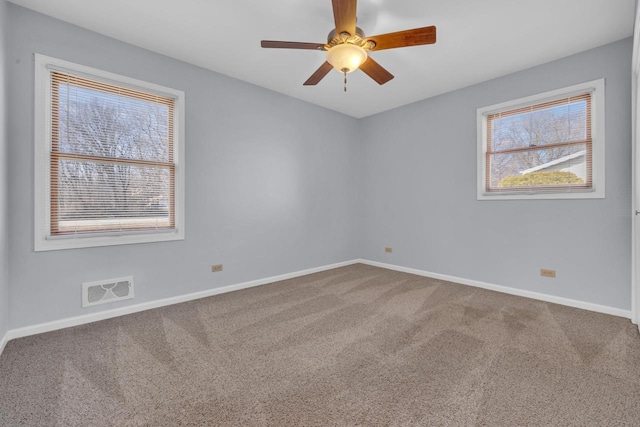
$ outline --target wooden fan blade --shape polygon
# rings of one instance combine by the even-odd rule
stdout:
[[[343,32],[347,32],[351,35],[355,35],[356,27],[356,16],[357,0],[332,0],[333,10],[336,29],[336,34],[339,35]]]
[[[334,68],[332,65],[325,61],[312,75],[303,85],[317,85],[326,75],[330,71]]]
[[[429,44],[434,44],[436,41],[436,26],[428,26],[430,27],[425,27],[385,34],[366,38],[365,41],[373,41],[376,46],[369,50],[375,51],[396,48]]]
[[[297,49],[324,50],[325,44],[314,43],[296,42],[283,41],[279,41],[261,40],[261,48],[274,48]]]
[[[382,85],[395,77],[370,57],[368,57],[366,61],[359,68],[366,74],[379,84]]]

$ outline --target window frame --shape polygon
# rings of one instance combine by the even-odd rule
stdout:
[[[605,78],[582,83],[477,109],[477,200],[507,200],[530,199],[582,199],[605,198]],[[592,181],[592,187],[587,189],[582,188],[570,189],[540,189],[488,192],[486,188],[487,167],[486,163],[487,143],[487,120],[489,115],[543,103],[580,94],[580,93],[591,92],[591,129],[592,143],[591,147],[592,165],[591,175]]]
[[[185,126],[185,95],[183,91],[170,88],[36,53],[34,57],[35,67],[35,79],[34,144],[35,148],[34,195],[35,220],[34,229],[34,251],[42,251],[156,242],[180,240],[184,239],[185,222],[184,205],[185,183],[184,164]],[[59,235],[51,236],[51,178],[50,153],[52,144],[51,137],[51,71],[59,71],[106,83],[157,94],[175,99],[173,136],[174,140],[173,157],[175,168],[174,184],[175,188],[175,225],[174,229],[119,231]]]

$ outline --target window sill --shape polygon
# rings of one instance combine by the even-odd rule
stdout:
[[[573,190],[575,191],[557,192],[559,191],[549,192],[545,192],[541,191],[537,192],[494,192],[488,193],[480,190],[477,195],[477,200],[481,201],[494,200],[532,200],[555,199],[605,199],[605,194],[604,190],[600,191],[594,190],[587,190],[583,191]]]
[[[103,235],[70,235],[51,237],[44,237],[40,238],[35,241],[34,249],[36,252],[45,251],[71,249],[94,247],[109,246],[132,244],[162,242],[180,240],[184,240],[184,233],[176,230],[169,231],[138,233],[115,233]]]

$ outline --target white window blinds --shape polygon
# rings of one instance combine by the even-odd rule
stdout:
[[[50,235],[57,235],[171,229],[175,227],[174,98],[94,80],[60,71],[51,71],[50,193]]]
[[[485,182],[485,192],[515,191],[557,190],[588,189],[592,188],[592,150],[591,109],[592,95],[590,91],[584,93],[504,111],[488,115],[486,123],[487,147],[485,154],[486,169]]]

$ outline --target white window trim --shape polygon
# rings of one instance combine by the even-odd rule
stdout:
[[[185,93],[181,91],[81,65],[35,53],[35,125],[34,134],[35,156],[35,185],[34,194],[35,200],[34,251],[41,251],[156,242],[179,240],[184,240],[185,222],[184,202],[185,189],[184,156],[185,146]],[[102,81],[158,93],[175,98],[174,142],[175,180],[175,230],[117,232],[113,233],[60,236],[50,237],[50,166],[49,162],[51,118],[50,109],[50,69],[68,71]]]
[[[477,109],[477,200],[506,200],[529,199],[582,199],[605,198],[605,78],[600,79],[534,95]],[[592,183],[593,187],[589,190],[567,190],[520,192],[486,192],[485,185],[486,168],[485,155],[487,147],[487,116],[502,111],[514,109],[527,105],[536,104],[580,92],[584,93],[586,91],[592,91]]]

